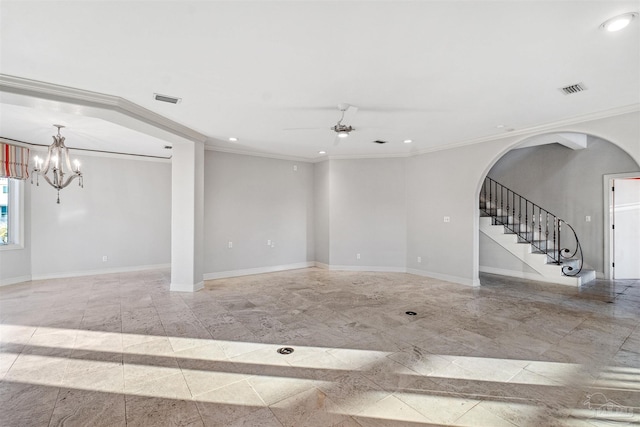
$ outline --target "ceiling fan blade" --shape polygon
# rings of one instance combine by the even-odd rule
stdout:
[[[327,128],[286,128],[281,130],[285,131],[289,131],[304,130],[327,130]]]
[[[344,113],[344,117],[342,121],[343,124],[350,125],[353,120],[358,110],[358,108],[354,106],[350,105],[346,110]]]

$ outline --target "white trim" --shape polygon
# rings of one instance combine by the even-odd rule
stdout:
[[[97,151],[69,148],[69,151],[74,153],[76,155],[86,157],[90,157],[111,158],[152,162],[157,162],[170,164],[172,161],[172,157],[159,157],[140,154],[140,155],[133,154]],[[26,147],[29,147],[32,152],[37,153],[46,153],[49,147],[22,143],[20,144]]]
[[[317,261],[313,264],[315,264],[315,267],[328,270],[330,267],[329,265],[324,263],[318,262]]]
[[[170,264],[158,264],[154,265],[146,265],[127,267],[117,267],[106,269],[87,270],[66,272],[44,274],[38,275],[32,275],[32,280],[44,280],[62,278],[78,277],[98,275],[130,272],[150,270],[165,269],[170,268]]]
[[[483,137],[465,140],[459,142],[417,151],[410,156],[415,156],[435,152],[488,142],[524,135],[533,134],[556,130],[555,129],[583,123],[640,111],[640,104],[637,103],[629,105],[598,112],[586,114],[552,122],[531,126],[518,130],[501,134],[495,134]],[[570,132],[565,130],[564,132]]]
[[[12,93],[19,95],[52,100],[77,105],[83,105],[104,110],[117,112],[170,133],[184,139],[196,142],[206,142],[206,136],[190,128],[118,96],[114,96],[85,90],[2,74],[0,74],[0,91]]]
[[[613,208],[612,203],[612,194],[611,187],[615,179],[620,179],[640,177],[640,172],[630,172],[626,173],[608,174],[603,175],[603,206],[604,216],[603,220],[604,236],[604,266],[603,279],[612,279],[612,270],[611,265],[612,263],[611,254],[614,242],[613,241],[613,237],[611,232],[612,222],[611,212]]]
[[[276,272],[314,267],[316,263],[311,261],[312,262],[305,262],[283,265],[262,267],[246,269],[225,271],[209,273],[205,273],[203,276],[204,280],[211,280],[252,275]]]
[[[171,283],[170,286],[170,291],[173,292],[189,292],[191,293],[196,292],[204,288],[204,280],[194,285],[190,284],[179,284]]]
[[[0,280],[0,287],[7,286],[20,283],[27,282],[32,280],[32,277],[27,275],[28,276],[22,276],[11,278],[4,279]]]
[[[407,269],[407,273],[425,277],[433,278],[467,286],[476,287],[480,286],[479,278],[471,279],[461,277],[426,271],[414,269]]]
[[[532,272],[527,272],[516,270],[510,270],[487,266],[479,266],[480,273],[486,273],[512,277],[523,279],[539,281],[544,282],[549,282],[549,279],[543,276],[538,273]]]
[[[309,163],[314,163],[319,162],[320,159],[312,159],[300,157],[268,153],[254,151],[235,149],[213,146],[205,144],[205,150],[240,155],[256,157],[267,158],[290,161]]]
[[[366,272],[386,272],[405,273],[407,272],[406,268],[400,267],[373,266],[346,265],[329,265],[328,267],[330,271],[343,271]]]

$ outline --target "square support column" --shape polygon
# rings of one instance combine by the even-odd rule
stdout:
[[[203,288],[203,258],[204,254],[203,245],[204,209],[204,144],[200,142],[181,142],[173,144],[172,163],[172,179],[171,256],[171,278],[170,291],[194,292]]]

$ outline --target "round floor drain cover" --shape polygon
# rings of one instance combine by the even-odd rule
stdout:
[[[407,311],[405,314],[413,316],[417,315],[417,313],[412,311]]]
[[[284,348],[279,348],[277,351],[278,353],[283,354],[285,355],[290,354],[294,352],[294,349],[289,347],[282,347]]]

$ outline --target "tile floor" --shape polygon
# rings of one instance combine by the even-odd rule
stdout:
[[[0,288],[0,426],[362,426],[551,426],[640,425],[640,281],[600,281],[580,289],[486,275],[477,289],[408,274],[332,272],[315,268],[207,282],[206,289],[194,294],[168,292],[168,271],[119,274],[33,282]],[[293,347],[294,353],[282,356],[275,350],[283,346]]]

